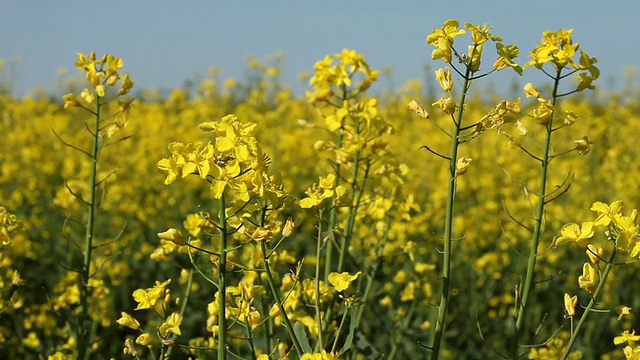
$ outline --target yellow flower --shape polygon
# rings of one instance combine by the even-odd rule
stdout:
[[[622,212],[623,205],[622,201],[618,200],[613,202],[609,205],[601,202],[597,202],[593,203],[590,209],[598,214],[596,219],[594,222],[594,226],[608,226],[611,222],[614,216]]]
[[[617,306],[615,310],[619,313],[618,320],[621,320],[624,316],[631,315],[631,308],[626,306]]]
[[[529,82],[524,87],[524,93],[525,97],[529,98],[530,97],[534,97],[538,98],[540,95],[540,94],[533,84]]]
[[[530,52],[531,60],[524,65],[525,68],[532,65],[540,69],[547,62],[552,62],[557,70],[569,65],[575,69],[579,68],[572,59],[580,44],[573,44],[571,37],[573,29],[565,30],[561,29],[556,32],[547,30],[543,32],[543,38],[537,47]]]
[[[480,69],[482,52],[483,50],[483,45],[468,45],[468,61],[469,61],[467,65],[470,71],[476,72]]]
[[[624,330],[620,336],[615,337],[613,341],[615,345],[624,344],[626,341],[627,345],[632,346],[636,341],[640,340],[640,336],[636,335],[635,336],[635,331]]]
[[[547,125],[551,119],[551,116],[554,110],[554,107],[551,100],[547,100],[543,98],[538,98],[538,107],[533,110],[533,117],[537,120],[539,124],[543,125]]]
[[[582,223],[582,226],[572,223],[567,224],[562,227],[561,232],[562,236],[559,237],[556,241],[556,245],[561,245],[567,242],[571,241],[576,242],[581,245],[584,245],[588,240],[594,236],[594,230],[593,232],[594,223],[590,221],[586,221]]]
[[[640,347],[636,347],[626,346],[623,350],[624,355],[626,360],[640,360]]]
[[[123,353],[126,355],[131,355],[132,357],[136,357],[137,355],[137,350],[133,341],[131,338],[127,338],[125,341],[125,348],[123,349]]]
[[[84,89],[83,89],[80,95],[82,99],[88,103],[88,104],[92,104],[95,100],[95,94],[90,90],[86,88]]]
[[[450,63],[452,60],[452,54],[451,47],[454,42],[453,38],[466,32],[464,29],[458,29],[459,25],[458,20],[450,19],[445,22],[441,28],[433,30],[426,38],[427,43],[432,44],[437,47],[432,53],[432,59],[436,60],[441,59],[445,62]]]
[[[171,334],[181,335],[181,332],[179,327],[182,321],[182,316],[178,313],[173,312],[160,326],[159,330],[161,337],[167,337]]]
[[[68,355],[64,354],[61,352],[57,352],[52,355],[49,355],[47,359],[48,360],[73,360],[74,358],[74,356],[72,355]]]
[[[145,346],[149,346],[153,344],[153,340],[152,336],[148,333],[143,333],[137,337],[135,342],[138,344]]]
[[[599,262],[602,256],[603,252],[603,248],[599,246],[597,246],[593,244],[588,244],[587,247],[586,253],[591,263],[595,264]]]
[[[485,23],[482,27],[480,25],[476,25],[466,22],[464,27],[472,32],[472,40],[474,44],[480,45],[484,43],[488,40],[497,41],[502,41],[502,38],[495,36],[491,35],[489,31],[492,27],[490,25]]]
[[[172,281],[170,279],[166,281],[161,283],[157,280],[153,288],[149,288],[145,290],[141,289],[138,289],[133,292],[133,296],[135,301],[139,303],[135,310],[146,309],[153,307],[156,303],[164,294],[166,286]]]
[[[574,149],[577,150],[580,155],[584,155],[588,153],[590,150],[590,148],[594,141],[590,141],[588,137],[586,136],[585,136],[581,139],[573,141],[576,145]]]
[[[468,169],[472,160],[471,158],[465,157],[461,157],[456,161],[456,165],[455,176],[460,176],[464,174]]]
[[[577,295],[571,296],[565,292],[564,297],[564,305],[567,316],[571,317],[575,315],[575,308],[577,304]]]
[[[443,97],[431,105],[439,108],[446,113],[446,114],[451,115],[455,112],[456,108],[456,104],[454,100],[450,97],[445,98]]]
[[[453,87],[452,75],[449,67],[448,66],[443,69],[444,68],[441,68],[435,71],[436,79],[444,91],[450,91]],[[410,106],[411,108],[411,104],[410,102]]]
[[[412,99],[408,105],[409,108],[423,118],[428,119],[429,119],[429,115],[427,111],[419,105],[417,101]]]
[[[96,94],[101,97],[104,97],[106,93],[105,94],[105,89],[103,85],[101,84],[96,86],[95,85]]]
[[[521,121],[517,120],[515,124],[516,124],[516,128],[519,134],[523,136],[527,135],[528,133],[528,129],[523,125]]]
[[[122,326],[128,327],[134,330],[138,329],[140,327],[140,323],[134,318],[132,316],[125,312],[121,312],[121,318],[116,321],[116,322]]]
[[[286,221],[283,228],[282,232],[282,236],[285,237],[289,237],[293,232],[295,228],[295,224],[292,217],[288,217]]]
[[[174,228],[171,228],[164,232],[162,232],[157,234],[160,239],[165,241],[169,241],[179,246],[183,246],[187,244],[188,240],[182,233],[181,231]]]
[[[328,282],[333,285],[336,290],[340,292],[346,290],[350,286],[351,282],[358,278],[361,272],[355,273],[357,274],[352,275],[347,272],[339,273],[333,272],[328,275]]]
[[[128,93],[134,85],[134,83],[130,78],[128,74],[125,74],[124,78],[122,79],[122,83],[121,87],[118,92],[118,95],[124,95]]]
[[[76,99],[74,94],[70,93],[63,96],[64,106],[64,108],[75,107],[79,107],[81,106],[80,102]]]
[[[305,192],[308,197],[300,200],[299,205],[303,208],[308,208],[315,207],[321,204],[323,200],[332,197],[334,193],[333,187],[335,182],[335,174],[331,173],[324,177],[319,177],[319,184],[314,184]],[[347,190],[341,186],[337,186],[335,192],[335,193],[339,198]]]
[[[336,360],[339,358],[333,353],[328,353],[324,350],[323,350],[319,353],[308,354],[303,354],[300,360]]]
[[[515,45],[511,45],[505,46],[500,43],[496,43],[497,52],[499,56],[497,60],[495,61],[493,66],[495,70],[499,71],[507,67],[513,68],[519,75],[523,75],[523,70],[521,66],[511,60],[519,56],[519,48]]]
[[[597,280],[598,276],[596,270],[588,263],[584,263],[583,268],[583,273],[578,279],[579,287],[590,293],[594,290]]]
[[[636,257],[640,252],[640,242],[638,241],[640,238],[640,227],[638,224],[638,215],[637,210],[634,209],[629,216],[624,216],[621,214],[613,214],[612,220],[619,232],[617,237],[616,246],[617,248],[628,251],[631,257]]]

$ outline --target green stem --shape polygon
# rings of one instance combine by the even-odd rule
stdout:
[[[182,299],[181,300],[181,305],[179,314],[183,318],[190,295],[191,290],[193,281],[194,274],[194,270],[190,268],[184,295]],[[173,347],[169,347],[166,356],[170,358],[171,352],[172,354]]]
[[[218,215],[220,230],[219,236],[220,244],[219,269],[219,280],[218,284],[219,298],[218,323],[219,329],[217,359],[221,360],[226,359],[226,325],[225,321],[226,315],[226,271],[227,249],[227,226],[225,197],[224,192],[219,200],[219,215]]]
[[[339,338],[339,334],[341,333],[345,323],[347,315],[348,315],[349,311],[349,307],[347,306],[343,315],[335,336],[335,338],[331,349],[331,353],[335,353]]]
[[[245,323],[245,327],[247,335],[247,339],[249,344],[250,349],[251,357],[252,360],[256,360],[257,359],[256,350],[253,339],[253,332],[249,323]]]
[[[266,331],[263,332],[264,338],[265,348],[271,351],[272,347],[272,340],[275,337],[274,332],[274,325],[273,318],[270,317],[266,319]],[[261,314],[268,314],[269,308],[266,302],[266,297],[262,296],[261,295],[260,300]],[[258,277],[259,281],[260,281],[260,285],[264,286],[264,283],[261,277]]]
[[[349,209],[347,216],[347,224],[344,230],[343,242],[341,244],[337,272],[343,272],[345,261],[355,224],[355,220],[358,208],[362,198],[367,181],[370,166],[367,164],[362,184],[356,198],[356,193],[358,170],[360,159],[360,152],[356,151],[354,165],[355,167],[353,180],[351,184],[351,198],[354,199]],[[333,307],[335,300],[335,298],[330,301],[325,314],[323,327],[321,328],[324,332],[328,327],[333,316]]]
[[[320,305],[320,259],[322,244],[322,222],[323,208],[319,208],[319,213],[318,232],[317,236],[316,255],[315,278],[315,293],[314,297],[316,317],[317,325],[320,330],[318,333],[318,345],[317,345],[320,349],[324,349],[323,343],[323,339],[322,334],[323,324],[321,316]]]
[[[571,350],[574,345],[578,335],[587,317],[598,300],[603,289],[607,278],[613,266],[613,265],[617,251],[615,244],[610,258],[606,265],[606,266],[590,301],[582,315],[571,336],[561,360],[566,360]]]
[[[541,161],[541,172],[540,177],[538,199],[534,221],[534,227],[532,236],[529,245],[529,254],[525,281],[522,287],[522,294],[517,316],[513,339],[511,341],[510,358],[514,360],[519,358],[518,350],[520,340],[524,327],[524,323],[527,306],[532,290],[539,243],[542,233],[542,227],[545,205],[546,187],[550,157],[552,130],[554,109],[552,109],[547,123],[545,127],[546,133],[546,140],[544,145],[543,154]],[[552,95],[552,107],[556,106],[558,88],[561,78],[561,68],[556,73]]]
[[[338,195],[334,194],[331,199],[332,206],[329,215],[328,229],[329,231],[328,235],[329,241],[327,241],[325,253],[324,276],[324,281],[328,282],[328,276],[332,270],[333,254],[333,246],[335,242],[335,233],[333,230],[336,228],[338,207],[332,205],[337,196]],[[334,165],[335,173],[335,178],[333,186],[333,189],[336,189],[340,181],[341,164],[336,161]],[[336,149],[342,149],[344,140],[343,129],[340,129],[336,139]],[[342,100],[343,102],[347,100],[347,91],[344,86],[342,89]]]
[[[275,286],[275,283],[268,262],[266,245],[264,241],[260,241],[263,258],[263,264],[267,278],[270,290],[274,298],[275,302],[279,309],[285,326],[289,335],[292,340],[294,347],[300,356],[303,354],[302,348],[294,332],[289,318],[285,311],[283,303]]]
[[[467,65],[460,101],[458,105],[457,119],[454,122],[454,130],[452,136],[451,146],[449,158],[449,169],[450,173],[446,208],[444,234],[444,244],[442,278],[442,288],[436,321],[431,357],[432,360],[437,360],[439,357],[440,348],[445,327],[445,323],[451,287],[451,281],[450,277],[451,267],[451,252],[453,233],[454,207],[457,180],[456,173],[456,163],[458,155],[459,139],[460,130],[463,116],[466,95],[471,83],[470,77],[471,73],[470,67]]]
[[[91,173],[89,181],[89,194],[87,214],[87,223],[85,227],[85,243],[83,263],[80,273],[80,314],[76,326],[76,356],[78,360],[82,360],[86,359],[88,355],[87,351],[90,340],[87,336],[87,331],[85,322],[88,312],[88,299],[90,295],[89,283],[89,279],[91,275],[90,268],[93,247],[94,229],[96,210],[95,202],[96,196],[96,188],[97,170],[100,142],[100,103],[101,97],[96,95],[95,125],[93,131],[93,142],[91,154]]]
[[[373,287],[375,276],[379,268],[381,261],[376,259],[372,266],[369,276],[367,277],[367,281],[364,292],[361,298],[363,303],[359,306],[355,320],[356,324],[356,329],[359,325],[365,310],[367,301],[369,300],[369,296]],[[380,248],[383,249],[384,245],[388,239],[389,232],[391,224],[392,218],[391,216],[387,216],[386,220],[385,229],[383,237]],[[379,257],[383,255],[381,250],[378,255]]]
[[[344,264],[347,254],[348,254],[357,212],[365,189],[369,171],[369,166],[366,167],[362,185],[358,191],[356,190],[360,163],[360,151],[356,151],[354,158],[354,172],[351,187],[351,194],[352,204],[349,208],[346,227],[344,233],[343,241],[341,245],[339,260],[337,270],[337,272],[342,272],[344,269]],[[356,191],[358,196],[356,198]]]

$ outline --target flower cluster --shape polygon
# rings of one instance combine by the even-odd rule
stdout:
[[[567,67],[575,70],[578,73],[579,83],[575,91],[581,91],[587,89],[594,89],[592,82],[598,78],[600,73],[598,68],[595,65],[597,60],[589,55],[584,51],[580,49],[580,58],[576,64],[575,58],[579,48],[579,44],[573,42],[572,35],[573,29],[561,29],[555,32],[549,30],[543,31],[543,38],[534,49],[530,52],[531,60],[524,65],[524,67],[534,66],[539,69],[542,69],[545,63],[551,63],[556,70],[559,71]]]
[[[437,47],[433,51],[431,57],[435,60],[441,59],[446,63],[452,63],[454,53],[459,61],[467,66],[470,72],[477,72],[480,68],[482,55],[484,44],[488,41],[495,42],[498,57],[494,63],[493,68],[496,72],[509,67],[522,76],[523,69],[512,60],[519,56],[519,48],[515,45],[503,45],[502,38],[491,34],[491,28],[489,24],[477,25],[469,23],[465,23],[465,29],[459,29],[459,22],[454,19],[450,19],[443,24],[441,28],[434,29],[426,38],[426,42]],[[454,38],[460,35],[466,34],[467,30],[471,32],[471,36],[472,44],[468,45],[468,53],[465,54],[457,51],[454,45]],[[444,90],[451,90],[446,88],[443,85]]]
[[[596,213],[596,219],[582,222],[582,224],[569,223],[563,226],[561,232],[561,236],[556,239],[556,244],[559,245],[566,243],[573,242],[583,246],[591,243],[596,231],[606,231],[608,235],[607,238],[614,242],[616,248],[626,252],[633,258],[640,256],[640,227],[637,210],[633,210],[627,215],[623,214],[623,201],[617,200],[608,205],[602,202],[596,202],[591,206],[590,210]]]
[[[22,223],[18,220],[17,216],[8,212],[5,208],[0,206],[0,243],[2,246],[6,246],[10,245],[11,241],[11,237],[22,227]]]

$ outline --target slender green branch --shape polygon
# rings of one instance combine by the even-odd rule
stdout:
[[[345,323],[347,315],[348,315],[350,309],[349,305],[348,307],[347,305],[344,313],[342,317],[338,328],[336,334],[331,350],[333,354],[336,350],[338,343],[339,338],[339,334],[341,333]]]
[[[356,323],[356,327],[358,327],[362,318],[365,308],[367,302],[370,294],[373,287],[374,281],[375,276],[382,262],[381,258],[383,251],[384,245],[388,239],[392,218],[391,216],[387,216],[386,220],[384,233],[377,259],[373,263],[369,275],[368,273],[367,281],[364,292],[361,298],[362,302],[359,307],[357,313],[355,321]]]
[[[441,158],[447,160],[451,160],[446,156],[441,154],[433,150],[426,145],[422,145],[420,148],[420,149],[424,148],[433,154]]]
[[[442,337],[444,333],[447,310],[451,288],[451,280],[450,276],[451,268],[451,251],[453,236],[454,204],[455,200],[457,176],[456,175],[456,161],[458,156],[459,136],[463,115],[466,96],[471,83],[470,76],[472,73],[468,65],[464,78],[464,82],[458,107],[457,120],[454,121],[454,130],[451,143],[451,148],[449,158],[449,180],[445,218],[444,235],[444,244],[442,277],[442,286],[435,327],[432,347],[431,360],[437,360],[439,357],[440,347],[443,342]]]
[[[80,313],[76,325],[76,355],[78,360],[83,360],[88,358],[88,346],[90,342],[85,322],[88,314],[88,300],[90,295],[89,282],[93,245],[96,210],[95,202],[96,198],[97,167],[100,142],[99,134],[100,120],[101,97],[96,94],[95,122],[94,126],[95,130],[90,158],[91,162],[91,174],[89,180],[89,198],[87,201],[87,222],[85,228],[85,238],[83,264],[80,273]]]
[[[320,330],[318,333],[318,345],[317,345],[320,349],[324,349],[323,343],[323,339],[322,334],[323,324],[321,316],[320,303],[320,259],[322,244],[322,220],[323,208],[320,208],[318,216],[320,220],[318,223],[318,233],[316,241],[316,255],[315,278],[315,285],[314,304],[316,316],[317,325]]]
[[[181,317],[184,317],[184,315],[188,301],[190,296],[193,280],[194,274],[194,270],[190,269],[183,298],[181,300],[181,305],[179,313]],[[173,349],[173,347],[169,347],[167,351],[167,355],[165,356],[169,357]]]
[[[334,228],[336,227],[338,210],[337,206],[332,206],[329,215],[328,230],[329,241],[327,241],[325,253],[324,276],[324,281],[328,282],[328,276],[331,271],[333,260],[333,245],[335,242],[335,233]],[[335,162],[334,166],[335,172],[335,178],[333,186],[333,190],[337,188],[339,184],[340,178],[341,165],[339,162]],[[344,136],[342,129],[338,133],[336,140],[336,148],[340,150],[343,146]],[[342,96],[344,102],[347,98],[347,92],[344,86]],[[331,199],[332,205],[337,196],[337,194],[334,194]]]
[[[226,213],[225,194],[223,193],[219,200],[218,216],[220,229],[219,241],[220,245],[219,268],[218,290],[219,296],[218,324],[219,328],[217,359],[221,360],[226,359],[226,305],[226,273],[227,251],[227,222]]]
[[[570,340],[569,341],[562,356],[561,360],[565,360],[568,356],[576,341],[579,333],[587,317],[598,300],[606,282],[608,276],[610,272],[614,265],[615,255],[616,257],[617,251],[615,244],[611,255],[600,278],[597,286],[594,292],[588,305],[587,306],[574,330],[572,331]],[[572,326],[573,328],[573,321]]]
[[[344,269],[344,263],[348,253],[353,231],[355,224],[355,220],[357,213],[365,188],[370,167],[368,164],[366,166],[362,185],[358,188],[357,182],[358,180],[361,153],[358,149],[355,154],[354,159],[354,168],[353,179],[351,185],[351,194],[352,204],[349,208],[347,219],[347,224],[344,232],[343,241],[341,245],[337,270],[337,272],[342,272]]]
[[[268,263],[268,259],[265,255],[267,251],[266,245],[264,241],[260,241],[262,254],[263,254],[263,264],[267,277],[267,281],[271,292],[276,304],[280,311],[280,315],[282,316],[284,324],[296,350],[300,356],[303,354],[302,348],[294,332],[292,325],[288,316],[284,308],[284,303],[279,295],[277,288],[276,288],[274,279]]]
[[[519,358],[518,351],[520,339],[523,333],[525,317],[528,303],[533,287],[536,262],[538,251],[538,245],[543,233],[543,221],[546,202],[545,203],[548,169],[550,158],[554,110],[552,110],[548,121],[545,126],[546,134],[541,164],[541,172],[540,176],[538,198],[534,220],[533,233],[529,245],[529,254],[526,274],[524,284],[522,284],[522,294],[517,312],[514,335],[510,343],[510,358],[514,360]],[[554,85],[552,95],[552,108],[555,109],[559,84],[561,79],[561,75],[562,69],[559,69],[554,79]]]

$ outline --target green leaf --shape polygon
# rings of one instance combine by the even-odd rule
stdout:
[[[311,347],[309,343],[309,340],[307,334],[305,330],[305,326],[300,322],[298,320],[293,326],[294,335],[296,336],[298,342],[302,348],[303,352],[306,353],[311,353],[313,352]]]
[[[354,336],[356,329],[356,313],[355,311],[351,311],[350,315],[350,319],[349,332],[344,342],[343,346],[338,353],[338,358],[342,355],[352,347]]]
[[[382,358],[382,354],[375,349],[366,339],[364,334],[358,330],[356,330],[355,335],[355,346],[358,352],[363,354],[367,359],[376,360]]]

